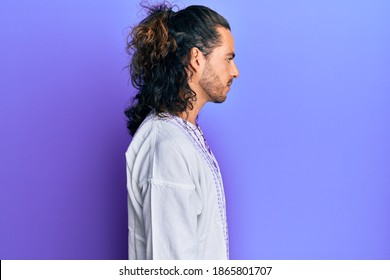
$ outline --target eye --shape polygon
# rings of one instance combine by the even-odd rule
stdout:
[[[229,64],[235,57],[235,54],[233,53],[229,53],[231,54],[227,54],[226,57],[228,59],[226,59]]]

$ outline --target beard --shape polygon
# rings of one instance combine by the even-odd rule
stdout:
[[[205,68],[200,79],[199,84],[209,98],[209,101],[216,103],[221,103],[225,101],[227,97],[225,92],[225,94],[224,95],[224,91],[228,84],[231,84],[231,81],[227,84],[222,83],[220,79],[216,73],[212,68],[209,63],[206,63]]]

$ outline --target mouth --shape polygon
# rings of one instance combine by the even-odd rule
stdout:
[[[231,81],[229,82],[228,82],[227,86],[229,86],[229,88],[232,84],[232,81]]]

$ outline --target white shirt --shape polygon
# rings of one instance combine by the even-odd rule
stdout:
[[[129,247],[129,259],[228,259],[228,240],[224,192],[219,167],[204,138],[200,128],[178,117],[165,113],[162,118],[151,112],[138,129],[126,153],[127,169]]]

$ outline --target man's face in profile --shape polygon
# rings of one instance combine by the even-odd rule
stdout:
[[[211,101],[217,103],[221,103],[225,101],[227,96],[227,93],[230,89],[233,79],[239,76],[239,73],[234,61],[234,40],[230,30],[223,27],[218,27],[217,31],[220,35],[221,45],[214,48],[213,50],[207,58],[199,83],[200,87],[203,89],[207,96],[208,101]]]

